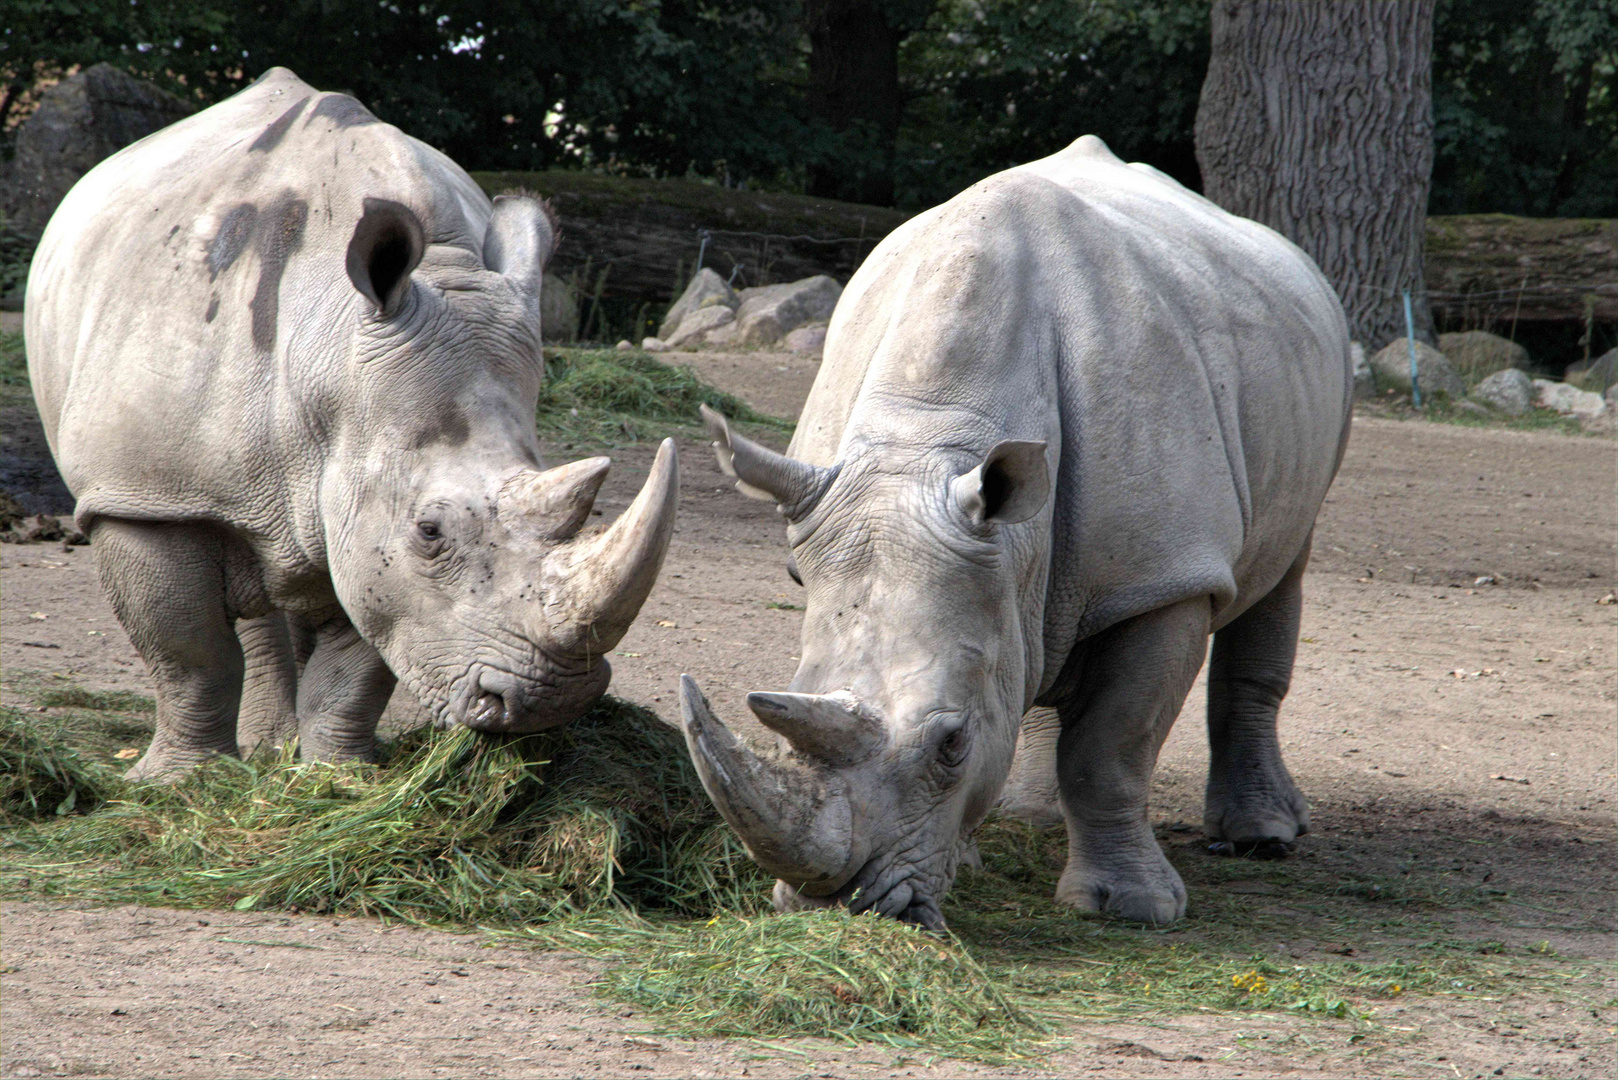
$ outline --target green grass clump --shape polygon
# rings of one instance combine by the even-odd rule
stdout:
[[[744,907],[761,894],[763,880],[709,805],[677,734],[644,709],[608,698],[570,726],[504,742],[461,729],[444,734],[420,730],[401,739],[388,766],[306,764],[284,755],[247,762],[218,758],[175,785],[135,784],[96,814],[59,825],[12,832],[0,884],[9,891],[25,876],[33,891],[101,900],[203,907],[292,908],[395,917],[429,924],[513,924],[620,906],[676,914],[710,914],[718,900]]]
[[[541,391],[537,419],[542,436],[609,443],[661,437],[699,425],[699,407],[705,403],[735,420],[789,432],[791,424],[756,412],[739,399],[702,382],[689,367],[666,365],[637,350],[546,349],[546,381]]]
[[[1030,1043],[1050,1029],[1049,1021],[1031,1012],[959,943],[893,920],[830,909],[752,919],[727,913],[667,936],[659,949],[611,968],[604,978],[611,997],[655,1011],[680,1033],[729,1037],[807,1037],[875,1041],[901,1047],[923,1047],[978,1060],[1000,1060],[1026,1053]]]
[[[93,809],[110,797],[120,784],[117,775],[103,765],[86,758],[48,731],[41,731],[26,714],[8,707],[0,709],[0,823],[11,824],[23,820],[44,818]]]
[[[28,376],[23,334],[19,331],[0,331],[0,404],[8,405],[31,400],[30,380]]]

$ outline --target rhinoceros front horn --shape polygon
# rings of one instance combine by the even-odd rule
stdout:
[[[800,892],[812,896],[826,896],[839,889],[859,867],[855,857],[851,802],[833,772],[809,764],[762,759],[716,718],[693,678],[681,675],[681,710],[687,745],[700,780],[719,812],[742,838],[751,856],[768,872],[796,886]]]
[[[599,535],[577,539],[559,548],[546,569],[545,624],[534,637],[569,655],[599,655],[617,644],[634,620],[656,580],[674,528],[680,478],[674,440],[666,439],[660,446],[650,474],[636,498],[611,527]],[[581,470],[582,487],[595,479]]]

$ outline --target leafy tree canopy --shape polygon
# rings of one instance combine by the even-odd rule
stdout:
[[[811,119],[805,105],[808,46],[801,0],[65,0],[9,0],[0,42],[6,125],[14,127],[40,84],[76,66],[109,61],[204,104],[230,94],[273,64],[287,65],[316,86],[352,91],[374,111],[473,168],[532,169],[568,165],[650,175],[692,175],[777,189],[802,190],[809,166],[846,157],[848,138]],[[906,0],[908,34],[900,50],[900,77],[907,101],[896,154],[900,203],[931,205],[995,170],[1051,153],[1084,132],[1098,133],[1125,159],[1146,161],[1195,188],[1198,184],[1191,132],[1209,49],[1209,0]],[[1618,0],[1439,0],[1434,67],[1436,150],[1431,212],[1618,216]]]

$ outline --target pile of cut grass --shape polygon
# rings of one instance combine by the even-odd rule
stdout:
[[[638,350],[546,349],[546,381],[540,396],[537,417],[540,433],[548,438],[607,444],[663,437],[699,425],[699,407],[705,403],[737,421],[789,432],[791,424],[756,412],[739,399],[703,383],[689,367],[667,365]]]
[[[87,758],[49,731],[43,731],[24,713],[11,707],[0,707],[0,824],[9,825],[28,820],[64,816],[76,810],[86,811],[101,805],[121,787],[118,775],[102,764]]]
[[[646,710],[608,698],[570,726],[504,742],[461,729],[442,734],[420,729],[399,739],[389,766],[304,764],[287,755],[244,762],[221,757],[174,785],[131,785],[96,814],[42,827],[11,829],[0,886],[12,890],[26,877],[32,893],[194,907],[278,908],[389,916],[432,925],[516,925],[616,907],[683,915],[710,914],[720,902],[744,910],[762,895],[762,878],[708,803],[677,734]]]
[[[762,918],[720,914],[704,924],[669,934],[650,958],[616,965],[605,975],[605,990],[614,998],[651,1010],[680,1033],[728,1037],[802,1037],[881,1042],[898,1048],[924,1048],[992,1063],[1027,1056],[1053,1025],[1030,1010],[1013,988],[978,962],[957,939],[939,937],[898,921],[830,909]]]

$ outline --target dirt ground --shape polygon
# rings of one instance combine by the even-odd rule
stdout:
[[[1282,719],[1291,770],[1312,802],[1315,832],[1300,843],[1300,866],[1441,869],[1445,880],[1509,892],[1510,916],[1456,914],[1453,933],[1566,958],[1569,991],[1532,989],[1500,998],[1409,998],[1380,1010],[1373,1039],[1347,1022],[1274,1014],[1214,1014],[1075,1025],[1048,1069],[1061,1076],[1611,1076],[1618,1009],[1613,984],[1618,633],[1615,576],[1618,465],[1611,440],[1362,418],[1318,528],[1296,676]],[[0,1076],[570,1076],[574,1075],[969,1076],[1025,1073],[827,1043],[690,1040],[656,1035],[647,1019],[594,995],[595,960],[482,945],[479,939],[344,919],[7,902],[0,912]],[[681,440],[682,515],[661,581],[614,657],[614,693],[671,715],[678,673],[696,674],[723,717],[746,728],[745,692],[785,685],[795,667],[800,615],[801,593],[785,573],[783,531],[773,508],[734,493],[701,441]],[[150,691],[141,665],[101,596],[88,550],[32,545],[0,548],[0,665],[9,702],[20,685],[63,676],[85,686]],[[1164,751],[1153,790],[1153,816],[1167,843],[1194,846],[1206,763],[1200,681]],[[794,415],[817,365],[800,357],[760,354],[686,357],[706,379],[778,415]],[[645,478],[651,447],[624,448],[601,500],[610,521]],[[1325,945],[1305,939],[1261,943],[1306,961]]]

